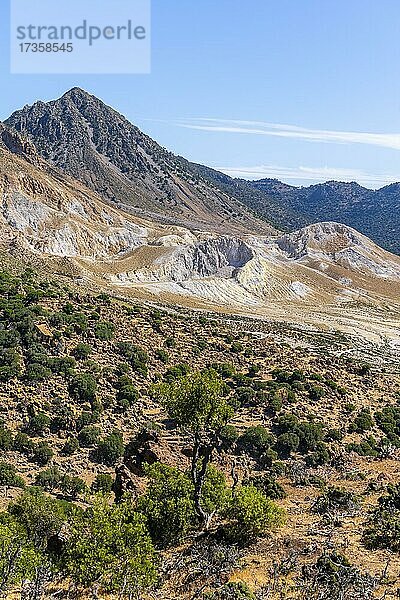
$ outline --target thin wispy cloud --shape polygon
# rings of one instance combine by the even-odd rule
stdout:
[[[235,177],[254,180],[265,178],[278,179],[283,181],[308,184],[313,183],[324,182],[328,180],[333,180],[349,182],[356,181],[360,184],[369,187],[377,188],[400,179],[400,176],[393,176],[386,174],[376,174],[368,173],[362,170],[355,169],[324,167],[308,167],[304,166],[294,167],[287,167],[274,165],[244,166],[233,167],[214,165],[214,168],[232,177]]]
[[[312,142],[332,143],[341,144],[360,144],[377,146],[391,149],[400,150],[400,133],[379,133],[323,130],[306,128],[287,124],[277,124],[259,121],[229,120],[209,118],[198,118],[178,121],[174,124],[184,128],[209,132],[220,133],[242,134],[297,139]]]

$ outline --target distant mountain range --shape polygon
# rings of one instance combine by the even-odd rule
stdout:
[[[392,252],[400,254],[400,183],[394,183],[377,190],[372,190],[365,188],[354,182],[349,183],[332,181],[307,187],[297,187],[285,184],[275,179],[264,179],[250,183],[257,191],[263,192],[267,196],[273,198],[274,202],[282,206],[286,206],[291,212],[297,214],[305,224],[321,221],[337,221],[351,226],[373,239],[379,245]],[[268,208],[259,204],[253,205],[253,209],[259,214],[268,219]]]
[[[234,179],[209,167],[193,163],[166,150],[113,109],[94,96],[79,88],[73,88],[57,100],[46,102],[39,101],[13,113],[5,122],[10,127],[27,136],[34,144],[41,157],[98,193],[106,201],[135,215],[168,224],[176,224],[193,229],[211,231],[221,234],[235,234],[248,233],[268,235],[277,231],[293,231],[318,221],[334,221],[344,223],[364,233],[385,249],[400,255],[400,183],[394,183],[376,191],[367,189],[355,183],[330,182],[300,188],[272,179],[264,179],[252,182],[240,179]]]

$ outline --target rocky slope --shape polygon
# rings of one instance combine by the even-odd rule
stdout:
[[[277,180],[265,179],[251,183],[254,188],[272,197],[277,203],[287,207],[291,210],[302,215],[304,222],[310,223],[322,220],[332,220],[341,222],[357,229],[373,239],[377,243],[391,252],[400,253],[400,183],[395,183],[384,187],[376,191],[365,188],[354,182],[350,183],[331,181],[321,184],[300,188],[283,184]],[[262,215],[262,205],[253,207]]]
[[[11,372],[0,365],[1,453],[0,505],[3,547],[8,543],[2,531],[10,516],[3,512],[22,495],[22,510],[12,514],[35,516],[27,522],[40,525],[40,544],[53,523],[48,502],[35,511],[20,485],[43,487],[47,498],[77,503],[80,508],[90,508],[96,489],[111,490],[110,504],[125,491],[136,499],[144,493],[149,482],[143,470],[144,463],[157,461],[185,472],[190,468],[191,436],[177,427],[152,394],[154,382],[174,380],[186,365],[196,371],[212,365],[221,373],[237,408],[222,439],[224,443],[213,456],[213,465],[226,476],[230,487],[233,472],[241,485],[251,482],[288,512],[285,526],[240,546],[221,534],[219,517],[215,515],[207,536],[191,530],[185,539],[158,551],[159,581],[144,597],[162,600],[186,600],[202,596],[204,589],[219,589],[222,580],[246,582],[261,599],[269,588],[278,591],[270,600],[287,598],[287,580],[293,581],[292,600],[315,599],[315,575],[310,566],[328,551],[344,553],[354,567],[350,575],[363,591],[369,582],[379,595],[347,594],[343,598],[395,598],[400,566],[400,553],[381,547],[370,550],[362,536],[387,484],[399,483],[399,446],[387,444],[388,427],[399,427],[398,395],[400,376],[382,354],[367,364],[348,354],[352,347],[350,337],[334,334],[317,336],[314,332],[294,331],[265,322],[183,310],[155,310],[79,288],[45,280],[33,272],[19,271],[17,278],[0,270],[2,296],[1,323],[7,334],[1,337],[2,359],[18,354],[18,361]],[[42,570],[34,581],[36,598],[43,589],[43,597],[115,599],[123,594],[104,593],[97,580],[92,590],[74,587],[64,572]],[[32,597],[31,581],[24,575],[23,594],[13,580],[7,598]],[[166,486],[169,507],[178,505],[181,486]],[[90,566],[102,539],[100,527],[93,536]],[[69,525],[55,530],[54,539],[68,542]],[[304,443],[287,451],[284,440],[298,437],[301,433]],[[315,511],[315,505],[334,496],[325,510]],[[25,320],[15,319],[15,305],[24,313]],[[231,589],[225,587],[222,598],[232,597]],[[305,589],[304,574],[310,573],[309,585]],[[323,598],[338,598],[328,589]],[[288,335],[297,333],[296,341],[287,342]],[[89,384],[83,388],[75,384],[83,379]],[[63,548],[52,543],[48,549]],[[127,347],[136,352],[127,356]]]
[[[192,164],[162,148],[121,115],[98,99],[78,88],[73,88],[59,99],[48,103],[37,102],[16,112],[6,121],[7,125],[28,136],[33,141],[41,156],[96,192],[105,200],[140,215],[162,222],[178,223],[197,228],[223,232],[271,232],[271,227],[256,218],[230,189],[222,189],[208,177],[202,175]]]
[[[64,257],[81,256],[99,257],[116,255],[141,243],[141,239],[146,236],[146,228],[127,220],[119,213],[108,206],[77,182],[63,175],[40,158],[33,147],[21,137],[1,126],[0,132],[2,142],[0,148],[0,220],[2,241],[20,245],[28,250],[38,253]]]

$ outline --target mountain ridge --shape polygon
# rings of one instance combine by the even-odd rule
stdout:
[[[376,190],[366,188],[355,182],[329,181],[304,187],[290,186],[277,180],[261,179],[250,183],[254,188],[263,191],[268,195],[273,196],[278,203],[289,206],[293,211],[301,213],[308,224],[322,219],[327,220],[339,221],[357,229],[391,252],[400,254],[400,183],[396,182],[384,186]]]

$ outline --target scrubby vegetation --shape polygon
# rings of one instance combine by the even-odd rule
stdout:
[[[214,315],[173,314],[100,295],[82,293],[27,271],[16,275],[0,271],[0,450],[0,592],[26,598],[109,596],[113,597],[206,598],[366,599],[394,591],[393,575],[400,570],[400,497],[397,464],[400,448],[400,400],[398,375],[318,351],[300,349],[250,334],[253,324],[225,322]],[[377,552],[382,565],[387,550],[393,553],[385,578],[375,571],[368,575],[369,552]],[[351,564],[338,546],[360,557],[360,565]],[[266,596],[265,581],[282,595]],[[296,568],[286,550],[296,548]]]

